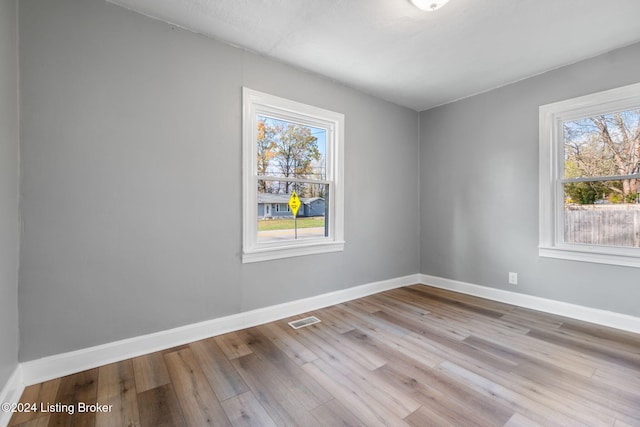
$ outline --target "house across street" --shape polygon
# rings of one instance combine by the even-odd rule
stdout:
[[[290,195],[284,194],[258,193],[258,219],[273,218],[278,218],[291,217],[292,213],[289,206],[289,201]],[[312,198],[300,198],[301,203],[297,217],[303,217],[324,216],[326,207],[325,200],[320,197],[314,197]]]

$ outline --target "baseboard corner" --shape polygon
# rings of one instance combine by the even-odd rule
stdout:
[[[25,388],[22,376],[22,365],[18,364],[4,386],[0,391],[0,404],[7,404],[18,403]],[[4,410],[7,408],[0,408],[0,426],[7,426],[12,416],[12,412]]]

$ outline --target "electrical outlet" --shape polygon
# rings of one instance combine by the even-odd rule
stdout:
[[[517,285],[518,283],[518,274],[515,272],[509,272],[508,280],[509,284],[513,285]]]

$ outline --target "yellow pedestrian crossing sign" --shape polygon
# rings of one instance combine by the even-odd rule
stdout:
[[[293,191],[290,197],[288,204],[294,216],[295,218],[296,216],[301,204],[301,202],[298,196],[295,191]]]

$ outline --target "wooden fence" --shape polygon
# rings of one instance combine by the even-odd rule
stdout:
[[[631,247],[640,247],[640,204],[621,204],[619,205],[571,205],[565,207],[565,243],[577,243]]]

